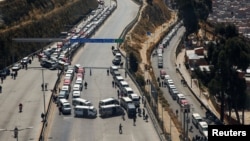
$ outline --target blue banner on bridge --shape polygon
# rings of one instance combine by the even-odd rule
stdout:
[[[77,43],[75,42],[80,43],[119,43],[123,42],[123,39],[100,39],[86,38],[78,38],[76,39],[70,39],[70,43]]]

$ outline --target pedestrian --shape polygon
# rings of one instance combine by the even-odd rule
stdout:
[[[144,103],[145,97],[146,96],[142,96],[142,103]]]
[[[44,89],[44,84],[42,82],[41,86],[43,92]]]
[[[143,117],[144,120],[145,118],[145,109],[143,107],[143,113],[142,111]]]
[[[47,91],[47,83],[45,83],[45,91]]]
[[[122,124],[120,122],[119,129],[119,133],[122,134]]]
[[[117,83],[114,84],[114,85],[116,89]]]
[[[0,84],[0,93],[2,93],[2,86]]]
[[[127,78],[127,71],[125,69],[125,78]]]
[[[133,118],[134,127],[136,124],[136,114]]]
[[[23,106],[21,102],[19,105],[19,110],[20,114],[22,112],[22,108]]]
[[[141,117],[141,109],[142,108],[138,107],[138,116]]]
[[[11,72],[11,77],[13,80],[14,76],[14,72]]]
[[[120,94],[119,89],[117,90],[118,100],[120,98]]]
[[[41,113],[42,122],[46,121],[44,119],[45,116],[44,113]]]
[[[60,104],[58,108],[59,110],[59,114],[60,116],[62,112],[62,108]]]
[[[107,76],[109,76],[109,69],[107,69]]]
[[[178,116],[178,108],[176,111],[176,116]]]
[[[157,76],[157,81],[160,82],[160,78],[158,77]]]
[[[114,88],[115,83],[114,85],[114,81],[112,81],[112,85]]]
[[[159,87],[161,87],[161,82],[159,82]]]
[[[85,89],[87,89],[87,82],[84,83]]]
[[[148,122],[148,115],[146,113],[145,118],[146,122]]]

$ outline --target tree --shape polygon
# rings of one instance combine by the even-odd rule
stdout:
[[[246,70],[250,62],[250,53],[249,44],[242,39],[238,37],[235,37],[224,40],[216,45],[208,45],[208,60],[214,67],[211,74],[213,75],[211,80],[208,85],[209,91],[213,95],[217,94],[221,102],[220,113],[220,118],[222,122],[224,119],[224,113],[225,105],[228,105],[229,109],[229,114],[233,108],[235,111],[238,122],[240,123],[240,120],[238,111],[239,108],[244,110],[244,104],[243,100],[245,96],[246,84],[245,80],[239,76],[237,69]]]

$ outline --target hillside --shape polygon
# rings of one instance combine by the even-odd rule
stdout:
[[[96,9],[98,5],[97,1],[93,0],[70,0],[72,1],[66,0],[8,0],[8,1],[0,3],[0,14],[2,18],[3,23],[0,29],[0,69],[11,64],[11,63],[19,60],[23,57],[32,53],[42,48],[47,44],[41,43],[16,43],[12,42],[12,38],[21,37],[26,38],[37,37],[41,38],[50,37],[58,37],[60,32],[63,31],[68,30],[66,25],[74,25],[93,9]]]

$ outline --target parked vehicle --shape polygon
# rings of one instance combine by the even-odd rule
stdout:
[[[112,97],[108,98],[107,98],[99,101],[99,108],[102,106],[114,104],[117,105],[118,104],[119,106],[119,100],[116,99]]]
[[[69,102],[65,99],[61,99],[59,100],[60,104],[60,105],[62,109],[62,113],[65,114],[71,114],[71,107]]]
[[[95,107],[93,106],[86,106],[78,105],[74,107],[74,113],[75,117],[84,117],[95,118],[97,115],[97,111]]]
[[[136,115],[136,107],[134,103],[128,103],[127,106],[127,111],[126,109],[128,117],[129,118],[134,118]]]
[[[18,63],[14,64],[12,67],[12,71],[19,71],[17,70],[21,69],[21,65]]]
[[[120,104],[126,111],[128,109],[128,105],[129,103],[133,103],[133,101],[128,97],[122,97],[120,100]]]
[[[163,69],[161,69],[160,72],[160,78],[163,79],[165,78],[165,75],[167,75],[165,70]]]
[[[118,71],[118,66],[111,66],[110,68],[110,72],[113,76],[114,72]]]
[[[129,97],[133,102],[134,103],[136,107],[140,107],[140,96],[134,93],[132,94],[130,94]]]
[[[163,57],[158,57],[158,68],[163,68]]]
[[[124,111],[120,105],[114,104],[110,104],[112,105],[106,105],[100,106],[99,111],[100,116],[103,117],[115,116],[119,115],[123,115],[124,113]]]
[[[80,98],[75,98],[73,102],[73,103],[74,106],[78,105],[85,106],[92,106],[92,103],[88,100],[87,100]]]
[[[198,128],[198,123],[204,120],[203,119],[200,115],[201,114],[195,113],[193,113],[192,116],[192,121],[196,128],[197,126]]]
[[[204,137],[208,138],[208,125],[206,121],[202,121],[198,123],[198,128],[201,134],[205,136]]]

